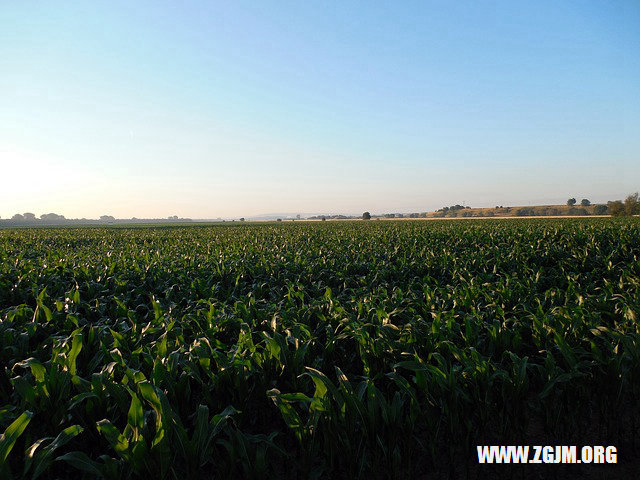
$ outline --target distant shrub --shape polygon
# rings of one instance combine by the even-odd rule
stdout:
[[[597,215],[603,215],[607,214],[608,208],[606,207],[608,206],[603,204],[599,204],[594,206],[594,214]]]
[[[636,193],[628,196],[625,200],[624,204],[625,210],[625,214],[630,216],[633,215],[640,214],[640,203],[638,199],[639,195],[636,191]],[[26,213],[25,216],[26,218]]]
[[[573,208],[573,207],[569,209],[568,214],[574,216],[588,215],[586,209],[582,208]]]
[[[533,208],[524,207],[516,210],[515,214],[517,215],[515,216],[531,216],[535,215],[535,212]]]
[[[609,201],[607,205],[608,207],[608,213],[613,216],[630,216],[640,214],[640,206],[639,195],[636,191],[636,193],[630,195],[626,198],[624,202],[620,200],[613,201]]]
[[[622,201],[621,200],[618,200],[614,201],[609,201],[608,204],[608,213],[612,216],[621,216],[625,215],[625,207]]]

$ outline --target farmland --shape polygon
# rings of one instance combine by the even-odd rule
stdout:
[[[474,470],[476,444],[617,445],[621,462],[638,451],[640,435],[640,221],[598,218],[428,222],[314,222],[175,227],[32,229],[0,230],[0,433],[0,476],[18,478],[319,478],[442,478],[483,474]]]

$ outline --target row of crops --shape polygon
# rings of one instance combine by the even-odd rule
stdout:
[[[640,426],[640,224],[636,218],[537,220],[304,223],[175,227],[0,230],[0,433],[0,478],[416,478],[483,477],[474,464],[476,444],[617,445],[621,463],[638,451]]]

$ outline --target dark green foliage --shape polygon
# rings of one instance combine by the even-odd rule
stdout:
[[[626,214],[625,205],[621,200],[617,200],[615,201],[609,201],[608,204],[608,213],[612,216],[625,216]]]
[[[440,478],[461,475],[474,461],[475,444],[533,444],[532,429],[541,444],[611,444],[623,447],[638,441],[640,381],[640,222],[636,219],[577,219],[395,222],[240,223],[201,227],[0,230],[0,433],[0,476],[19,478]]]
[[[594,214],[597,215],[603,215],[607,214],[608,209],[607,206],[608,205],[599,204],[594,206]]]
[[[534,216],[536,211],[532,208],[526,207],[521,207],[523,208],[519,208],[515,211],[516,216]]]
[[[608,202],[608,213],[613,216],[629,216],[640,215],[640,204],[639,195],[637,192],[633,194],[628,195],[624,202],[620,200]]]
[[[636,215],[640,214],[640,202],[638,198],[639,194],[637,192],[628,196],[625,200],[624,204],[625,214],[629,216]]]
[[[588,211],[584,208],[580,208],[572,207],[570,209],[569,207],[567,214],[570,215],[575,216],[584,215],[588,215]]]

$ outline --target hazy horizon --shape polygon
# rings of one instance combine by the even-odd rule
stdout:
[[[297,211],[261,212],[249,215],[197,217],[185,215],[178,218],[193,220],[228,220],[241,218],[252,219],[261,219],[266,218],[273,219],[277,217],[288,218],[293,218],[300,214],[302,219],[313,216],[332,215],[360,216],[365,211],[373,215],[423,213],[433,212],[448,205],[443,205],[426,209],[405,209],[397,210],[389,209],[375,210],[364,210],[363,212],[330,210],[309,212]],[[174,216],[170,214],[148,217],[111,215],[107,212],[81,217],[73,217],[66,215],[62,212],[50,212],[18,211],[13,214],[33,213],[39,220],[41,215],[53,213],[64,216],[66,220],[97,220],[103,215],[112,216],[119,220],[128,220],[135,219],[140,220],[151,219],[156,220],[169,219]],[[492,208],[498,205],[506,207],[549,206],[564,206],[568,197],[552,202],[533,202],[519,204],[491,203],[479,205],[468,205],[468,201],[462,203],[470,208]],[[578,208],[582,198],[586,198],[593,204],[605,204],[612,200],[623,200],[627,195],[612,195],[604,199],[596,199],[585,197],[575,197]],[[0,216],[0,220],[10,220],[12,215],[4,217]]]
[[[402,213],[429,211],[459,202],[478,207],[564,203],[569,196],[599,202],[621,198],[640,189],[640,3],[630,0],[618,2],[490,2],[467,3],[423,2],[359,4],[348,2],[320,4],[290,2],[213,4],[194,2],[25,3],[7,2],[0,5],[0,57],[2,61],[0,116],[0,217],[6,219],[17,213],[58,213],[70,218],[96,218],[103,214],[121,218],[164,218],[170,215],[194,219],[252,217],[271,212]]]

